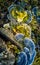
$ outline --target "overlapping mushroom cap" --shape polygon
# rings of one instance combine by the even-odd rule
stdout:
[[[19,35],[21,33],[21,35],[23,35],[29,38],[31,38],[31,29],[29,25],[25,24],[21,24],[19,25],[15,25],[17,26],[13,27],[13,31],[15,31],[17,33],[16,36]],[[19,37],[20,37],[21,36],[19,36]],[[19,33],[19,34],[18,34],[18,33]]]
[[[32,16],[31,12],[27,10],[26,12],[20,5],[18,5],[12,4],[8,9],[9,12],[8,19],[14,22],[13,20],[16,19],[17,23],[16,21],[15,24],[18,23],[22,22],[29,23],[32,21]]]
[[[17,65],[32,65],[33,62],[36,55],[35,47],[34,43],[31,39],[27,38],[25,38],[24,41],[25,46],[22,52],[20,54],[19,52],[17,63]]]

